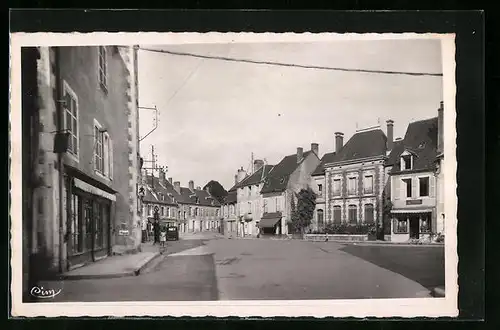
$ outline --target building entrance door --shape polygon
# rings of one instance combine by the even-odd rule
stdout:
[[[418,239],[419,238],[420,226],[420,221],[418,216],[411,216],[410,219],[410,230],[409,235],[410,233],[410,238],[414,239]]]

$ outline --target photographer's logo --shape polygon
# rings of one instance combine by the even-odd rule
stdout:
[[[53,298],[58,295],[61,291],[61,289],[56,290],[54,289],[44,289],[44,287],[40,287],[36,286],[31,289],[30,293],[33,297],[40,298],[44,299]]]

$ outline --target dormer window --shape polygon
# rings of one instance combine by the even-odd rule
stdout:
[[[401,157],[401,170],[411,170],[413,166],[413,156],[410,154],[403,154]]]

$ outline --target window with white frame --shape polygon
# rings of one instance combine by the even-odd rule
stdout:
[[[63,90],[64,96],[63,95],[64,103],[64,127],[67,133],[69,133],[68,150],[70,153],[77,156],[79,148],[79,134],[78,111],[78,100],[76,95],[70,87],[65,81]]]
[[[322,196],[323,192],[323,186],[322,184],[318,184],[318,196]]]
[[[94,169],[98,172],[104,175],[104,146],[103,148],[104,143],[103,139],[104,135],[102,130],[101,129],[100,125],[96,124],[94,126]]]
[[[105,46],[99,46],[98,49],[98,66],[99,74],[98,72],[99,79],[99,83],[101,87],[104,91],[107,91],[107,51]]]
[[[411,170],[412,168],[413,161],[412,156],[411,154],[406,154],[401,157],[401,170]]]
[[[405,184],[406,192],[406,198],[411,198],[412,196],[412,179],[410,178],[406,178],[408,179],[402,179],[403,183]]]
[[[354,177],[352,177],[348,179],[348,194],[351,195],[355,195],[356,193],[356,178]]]
[[[341,194],[341,180],[339,179],[335,179],[333,182],[333,195],[336,196],[340,196]]]
[[[420,178],[419,179],[419,196],[422,197],[428,197],[429,195],[429,177],[422,177]]]
[[[373,177],[372,175],[368,175],[364,177],[363,187],[365,195],[366,194],[372,194],[373,192]]]

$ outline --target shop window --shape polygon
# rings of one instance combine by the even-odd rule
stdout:
[[[408,233],[408,220],[406,219],[395,219],[394,224],[394,232],[400,234],[404,234]]]

